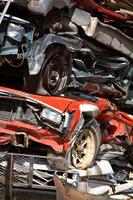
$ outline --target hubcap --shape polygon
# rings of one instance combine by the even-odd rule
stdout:
[[[53,89],[59,84],[60,78],[60,72],[59,70],[60,68],[58,60],[58,57],[54,57],[50,62],[48,65],[48,75],[47,73],[48,78],[48,82],[49,88]]]
[[[83,129],[80,134],[78,138],[76,140],[74,146],[72,150],[72,160],[73,164],[76,168],[83,169],[87,168],[91,163],[94,157],[95,153],[96,146],[95,141],[95,139],[92,131],[91,133],[91,130],[87,129]]]

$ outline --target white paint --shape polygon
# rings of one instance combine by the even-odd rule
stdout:
[[[98,106],[97,106],[90,104],[81,104],[79,107],[81,111],[81,112],[85,112],[89,115],[93,117],[95,117],[99,114],[100,110],[99,110]]]

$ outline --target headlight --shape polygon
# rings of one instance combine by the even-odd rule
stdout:
[[[21,42],[23,37],[25,33],[25,29],[20,25],[15,25],[17,24],[10,23],[7,30],[7,36],[15,40],[16,41]]]
[[[48,120],[58,125],[60,125],[62,120],[62,118],[61,114],[58,113],[53,111],[46,108],[44,108],[41,114],[41,118]]]

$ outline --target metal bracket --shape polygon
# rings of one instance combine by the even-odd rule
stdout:
[[[28,139],[27,133],[23,132],[16,132],[14,138],[15,136],[13,143],[11,143],[15,146],[23,148],[27,148],[29,144]]]

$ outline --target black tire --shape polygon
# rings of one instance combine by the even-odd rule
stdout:
[[[39,91],[41,91],[44,89],[48,91],[51,95],[59,95],[63,93],[64,93],[70,78],[72,65],[72,58],[70,53],[68,49],[64,45],[60,44],[53,44],[49,46],[45,53],[45,57],[40,76],[40,80],[38,88]]]

